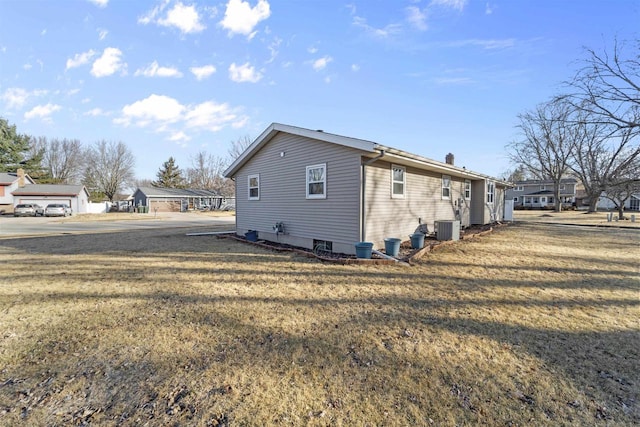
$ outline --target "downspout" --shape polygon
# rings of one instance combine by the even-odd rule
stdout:
[[[366,215],[366,172],[365,167],[377,161],[385,156],[385,151],[380,149],[380,154],[377,156],[363,163],[362,164],[362,177],[361,184],[362,182],[361,195],[361,220],[360,241],[366,241],[366,221],[365,223]]]

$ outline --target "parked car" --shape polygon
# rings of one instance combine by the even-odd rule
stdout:
[[[45,216],[49,217],[52,216],[71,216],[72,212],[70,207],[64,204],[48,204],[44,212]]]
[[[14,209],[14,216],[44,216],[44,208],[38,204],[32,203],[26,204],[18,204]]]

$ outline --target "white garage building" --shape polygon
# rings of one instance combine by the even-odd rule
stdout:
[[[14,206],[19,204],[30,203],[35,203],[45,207],[49,204],[65,204],[71,207],[73,213],[87,213],[89,194],[86,188],[82,185],[35,184],[25,186],[13,191],[14,201],[13,199]]]

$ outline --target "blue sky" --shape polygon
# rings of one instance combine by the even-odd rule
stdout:
[[[75,138],[89,144],[101,139],[126,142],[135,156],[137,178],[153,178],[164,161],[173,156],[184,170],[199,150],[225,157],[231,142],[247,136],[254,138],[274,121],[373,141],[441,161],[449,151],[455,154],[456,165],[491,175],[499,175],[510,167],[503,147],[517,137],[517,115],[562,91],[562,82],[572,77],[587,46],[598,51],[611,47],[615,36],[621,41],[640,37],[640,0],[493,0],[259,0],[193,1],[61,0],[55,1],[3,0],[0,15],[0,115],[18,126],[18,132],[51,138]]]

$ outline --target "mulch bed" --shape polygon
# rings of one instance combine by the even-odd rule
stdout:
[[[281,243],[262,240],[255,242],[248,240],[244,237],[232,233],[218,235],[217,238],[227,238],[261,247],[267,249],[282,252],[293,252],[299,255],[311,258],[316,258],[324,262],[328,262],[342,264],[359,264],[382,265],[389,265],[400,263],[407,265],[433,251],[446,246],[457,243],[457,241],[439,241],[432,235],[426,236],[424,247],[420,249],[413,249],[410,241],[405,241],[401,243],[398,255],[395,259],[389,259],[381,257],[374,253],[371,259],[366,259],[358,258],[354,255],[341,254],[337,253],[327,253],[320,255],[315,254],[312,250]],[[495,227],[501,227],[507,225],[502,223],[495,223],[490,225],[474,226],[468,227],[460,231],[460,240],[468,240],[492,233]],[[384,253],[384,250],[379,251]]]

